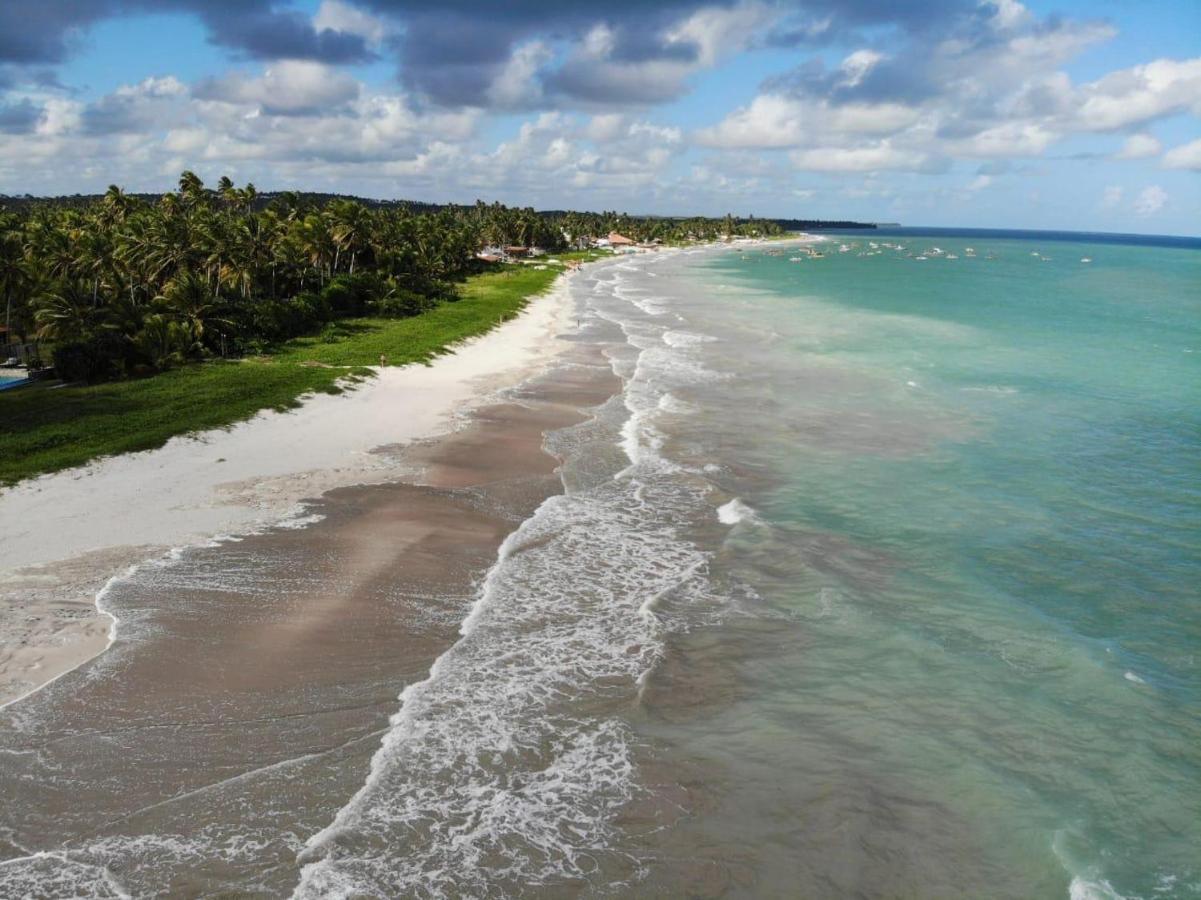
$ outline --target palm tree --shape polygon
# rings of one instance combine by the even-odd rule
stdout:
[[[327,209],[331,224],[330,233],[336,248],[334,267],[336,270],[338,255],[344,252],[350,255],[349,274],[353,275],[357,256],[364,244],[370,227],[370,214],[364,206],[353,201],[335,201]]]
[[[166,284],[162,294],[155,298],[174,319],[187,328],[194,343],[201,344],[204,340],[207,329],[213,325],[232,325],[229,321],[219,316],[217,305],[210,296],[207,285],[203,279],[190,270],[179,274]]]
[[[91,284],[87,280],[72,279],[59,282],[56,286],[36,299],[34,318],[38,326],[38,337],[43,339],[70,340],[85,338],[92,334],[97,323],[98,314],[92,302]]]
[[[284,305],[266,302],[324,285],[337,274],[373,272],[380,296],[402,289],[435,298],[448,291],[450,283],[471,271],[473,253],[485,243],[540,245],[552,251],[615,230],[641,238],[772,232],[773,222],[697,218],[674,220],[636,219],[619,212],[544,214],[494,203],[443,207],[393,205],[375,209],[353,200],[337,199],[324,203],[289,192],[276,196],[265,210],[255,210],[258,195],[252,183],[240,188],[224,176],[212,191],[191,171],[181,173],[178,188],[151,205],[130,197],[115,184],[97,201],[82,204],[38,203],[0,214],[0,284],[6,326],[25,334],[27,328],[52,341],[89,340],[91,354],[111,354],[119,364],[133,346],[160,367],[203,352],[217,337],[276,338],[299,326]]]
[[[5,310],[5,341],[11,340],[13,332],[13,311],[14,299],[24,287],[28,279],[25,264],[25,260],[19,232],[15,231],[13,218],[0,214],[0,294],[4,296]]]

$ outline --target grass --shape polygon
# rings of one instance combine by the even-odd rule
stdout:
[[[534,295],[548,288],[560,270],[513,266],[469,278],[460,288],[460,299],[410,319],[345,319],[334,326],[332,341],[313,336],[288,341],[268,355],[237,361],[219,360],[191,365],[151,377],[89,386],[36,385],[0,393],[0,485],[10,485],[32,476],[80,465],[101,456],[157,448],[176,435],[232,425],[266,409],[294,409],[305,395],[318,392],[339,393],[346,386],[373,374],[363,367],[378,365],[382,353],[390,366],[429,361],[459,341],[475,336],[516,315]]]

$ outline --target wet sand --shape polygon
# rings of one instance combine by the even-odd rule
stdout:
[[[296,854],[360,788],[403,688],[426,677],[434,660],[452,644],[502,541],[550,495],[561,490],[556,459],[542,450],[543,433],[586,420],[587,410],[619,389],[620,380],[579,352],[495,402],[466,412],[457,431],[392,453],[415,477],[409,482],[335,489],[308,507],[308,527],[280,528],[191,550],[143,567],[108,590],[104,607],[120,620],[116,640],[110,650],[0,713],[0,796],[0,895],[208,894],[221,891],[278,896],[293,889],[297,876]]]
[[[307,399],[299,410],[283,413],[268,411],[229,428],[174,438],[160,449],[102,459],[79,468],[35,478],[0,492],[0,691],[0,705],[27,694],[103,651],[112,621],[96,608],[95,597],[111,578],[172,548],[194,546],[220,534],[241,534],[277,522],[298,510],[303,502],[338,487],[395,481],[408,471],[396,451],[410,442],[448,431],[456,411],[519,381],[554,358],[565,346],[556,336],[572,325],[568,275],[547,294],[534,298],[520,316],[436,359],[432,364],[379,369],[373,379],[340,396],[319,395]]]

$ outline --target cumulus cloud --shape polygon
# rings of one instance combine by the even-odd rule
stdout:
[[[153,78],[122,87],[88,105],[65,97],[50,97],[41,108],[32,133],[17,134],[0,142],[0,182],[34,189],[37,178],[46,178],[52,192],[62,190],[65,180],[97,171],[100,179],[146,186],[146,178],[187,167],[201,169],[207,164],[236,172],[240,165],[256,165],[256,180],[303,171],[306,179],[336,170],[350,177],[420,160],[449,157],[444,148],[471,140],[481,115],[478,110],[421,109],[403,94],[368,91],[348,75],[313,62],[289,61],[270,65],[258,75],[239,73],[189,88],[174,78]],[[43,160],[50,168],[38,169]]]
[[[689,78],[743,48],[770,14],[766,5],[744,2],[728,9],[717,7],[703,8],[678,21],[644,31],[635,21],[616,27],[605,21],[591,26],[572,47],[561,66],[544,73],[549,95],[596,104],[646,105],[670,100],[686,92]]]
[[[316,59],[331,63],[362,61],[373,56],[363,35],[355,30],[342,31],[330,26],[329,12],[322,26],[298,11],[280,8],[271,0],[86,0],[10,0],[0,5],[0,61],[21,64],[54,63],[63,61],[78,43],[82,31],[99,21],[121,15],[158,12],[194,14],[205,26],[212,42],[254,59]]]
[[[598,198],[638,197],[649,208],[710,196],[766,197],[774,205],[815,188],[796,186],[802,172],[819,173],[820,196],[893,203],[897,184],[925,184],[922,175],[957,172],[924,197],[989,203],[999,174],[1031,174],[1031,163],[1070,139],[1071,160],[1154,160],[1165,169],[1201,170],[1201,141],[1172,123],[1178,145],[1165,151],[1153,134],[1158,119],[1201,115],[1201,59],[1154,59],[1088,80],[1068,76],[1066,63],[1116,33],[1109,22],[1036,14],[1018,0],[933,0],[901,5],[892,0],[661,0],[649,5],[517,0],[484,9],[474,0],[311,0],[7,0],[0,8],[0,183],[20,190],[95,171],[105,184],[130,172],[132,185],[186,166],[241,167],[259,183],[292,177],[307,185],[403,184],[384,193],[424,188],[434,197],[469,193],[562,204],[562,191]],[[194,17],[231,59],[232,70],[187,85],[163,72],[87,103],[55,82],[55,67],[89,39],[88,28],[102,19],[165,10]],[[734,65],[765,47],[788,47],[801,64],[764,80],[739,108],[717,108],[687,133],[658,121],[654,106],[686,95],[707,71]],[[1130,189],[1095,201],[1147,215],[1186,208],[1176,173],[1160,177],[1173,199]],[[393,64],[397,82],[363,84],[349,64],[382,59]]]
[[[995,162],[1043,156],[1054,143],[1076,134],[1129,130],[1180,112],[1201,115],[1201,60],[1159,60],[1117,71],[1090,82],[1075,84],[1060,67],[1087,47],[1115,36],[1109,23],[1038,17],[1016,0],[964,6],[949,4],[946,17],[927,15],[924,27],[912,21],[886,46],[862,46],[830,69],[812,60],[765,82],[760,93],[749,103],[695,134],[699,144],[719,148],[788,149],[798,165],[822,171],[865,171],[875,163],[882,170],[938,171],[947,157]],[[1130,134],[1117,159],[1142,159],[1160,154],[1162,147],[1150,134]],[[848,11],[828,10],[833,22]],[[894,25],[904,22],[904,13],[896,13]]]
[[[796,167],[808,171],[833,173],[870,172],[889,170],[925,171],[946,171],[945,163],[927,154],[895,147],[886,140],[870,145],[847,148],[834,146],[795,151],[789,155]]]
[[[370,14],[359,8],[343,0],[323,0],[312,20],[312,26],[317,33],[329,32],[355,36],[363,39],[369,47],[378,48],[389,38],[395,35],[395,27],[384,19]]]
[[[1110,185],[1105,188],[1100,203],[1101,207],[1107,209],[1113,209],[1120,205],[1124,195],[1124,191],[1123,187],[1116,185]]]
[[[539,75],[542,68],[553,56],[551,49],[541,41],[531,41],[515,50],[507,62],[500,68],[492,82],[486,89],[483,98],[489,106],[504,108],[535,108],[541,105],[543,100],[543,90]]]
[[[258,78],[235,72],[220,78],[204,80],[193,89],[194,96],[202,100],[251,105],[270,115],[295,115],[304,116],[323,115],[341,110],[359,96],[360,84],[349,75],[321,63],[299,60],[285,60],[271,65]]]
[[[1163,59],[1111,73],[1096,81],[1082,86],[1079,92],[1079,107],[1075,118],[1084,129],[1096,131],[1116,130],[1184,111],[1201,117],[1201,57],[1185,60]]]
[[[116,91],[85,107],[81,113],[81,119],[84,130],[91,134],[135,133],[167,126],[176,115],[177,101],[188,93],[185,86],[173,76],[159,78],[150,77],[135,85],[120,86]]]
[[[781,14],[780,7],[761,0],[663,0],[654,4],[620,4],[605,6],[569,0],[554,4],[520,2],[495,5],[484,11],[472,0],[449,0],[434,7],[411,0],[356,0],[357,6],[394,25],[398,72],[402,82],[413,92],[443,106],[539,106],[550,108],[570,103],[605,104],[648,104],[674,98],[687,89],[688,79],[746,45]],[[523,88],[519,105],[507,87],[516,72]],[[534,52],[537,47],[553,47],[554,53]]]
[[[1124,143],[1122,147],[1114,157],[1123,160],[1143,159],[1159,155],[1162,150],[1162,144],[1150,134],[1139,133],[1130,136]]]
[[[1162,210],[1168,200],[1168,196],[1165,190],[1157,185],[1151,185],[1141,191],[1134,203],[1134,210],[1139,216],[1146,217],[1152,216]]]
[[[1187,169],[1195,171],[1201,171],[1201,138],[1172,149],[1165,154],[1163,161],[1165,167],[1175,169]]]

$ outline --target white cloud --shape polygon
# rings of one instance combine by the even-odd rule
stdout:
[[[195,91],[199,99],[254,106],[277,115],[327,113],[356,99],[360,93],[360,84],[345,72],[317,62],[297,60],[281,60],[271,65],[257,78],[233,71],[222,78],[205,81]]]
[[[83,105],[75,101],[61,98],[51,98],[46,101],[42,117],[36,129],[37,134],[50,137],[64,135],[78,129],[80,124],[83,110]]]
[[[1134,210],[1139,216],[1148,217],[1157,213],[1164,207],[1168,200],[1168,194],[1158,185],[1152,185],[1141,191],[1134,203]]]
[[[895,60],[872,50],[855,50],[831,74],[799,70],[794,80],[772,85],[744,106],[696,133],[697,143],[716,148],[788,149],[800,152],[807,165],[820,163],[814,150],[842,149],[845,159],[839,166],[869,165],[872,158],[912,161],[946,156],[1000,160],[1043,156],[1053,144],[1073,135],[1124,129],[1178,113],[1201,115],[1201,58],[1181,60],[1162,59],[1110,73],[1095,81],[1078,85],[1059,67],[1088,46],[1112,37],[1117,32],[1108,23],[1038,20],[1017,0],[993,0],[980,4],[991,12],[992,37],[986,39],[969,32],[942,39],[926,47],[900,48]],[[1151,134],[1138,133],[1128,138],[1116,159],[1144,159],[1158,155],[1163,148]],[[921,89],[892,94],[890,80],[904,71]],[[865,135],[877,140],[865,147]],[[886,140],[888,152],[878,148]]]
[[[842,60],[840,67],[845,76],[842,83],[845,87],[854,87],[860,84],[871,69],[885,58],[881,53],[868,49],[861,49],[850,54]]]
[[[745,47],[753,36],[773,15],[768,6],[760,2],[742,2],[728,9],[717,7],[704,8],[696,12],[669,31],[666,37],[669,44],[690,44],[698,48],[694,65],[707,68],[714,66],[720,59]]]
[[[391,34],[391,28],[385,21],[341,0],[322,0],[312,21],[316,31],[329,30],[362,37],[370,46],[377,47]]]
[[[1118,207],[1123,199],[1124,193],[1123,187],[1115,185],[1110,185],[1105,188],[1100,202],[1101,207],[1107,209],[1112,209]]]
[[[1012,30],[1028,23],[1032,17],[1028,9],[1017,0],[994,0],[991,4],[986,2],[980,5],[987,6],[991,5],[995,10],[990,23],[998,30]]]
[[[542,87],[538,77],[540,69],[553,58],[553,52],[541,41],[532,41],[517,48],[486,91],[486,97],[493,105],[504,108],[528,107],[537,105],[542,100]]]
[[[121,85],[113,93],[118,97],[141,97],[164,98],[183,97],[188,90],[179,80],[172,76],[164,77],[149,77],[135,85]]]
[[[747,47],[756,33],[777,13],[764,3],[745,0],[731,8],[711,7],[703,8],[655,36],[667,47],[677,46],[685,52],[675,55],[668,54],[646,59],[632,60],[619,54],[619,34],[605,23],[594,25],[570,48],[565,61],[558,69],[546,75],[546,81],[553,88],[552,95],[570,95],[582,103],[645,105],[673,99],[684,92],[691,77],[717,64]]]
[[[1129,136],[1120,151],[1114,157],[1123,160],[1142,159],[1157,156],[1162,150],[1162,143],[1151,135],[1142,133]]]
[[[697,132],[697,139],[703,145],[727,149],[742,148],[785,148],[834,141],[845,136],[849,144],[857,135],[880,135],[893,134],[917,123],[921,115],[920,110],[897,103],[851,103],[839,105],[791,98],[780,94],[767,93],[758,95],[748,106],[732,112],[722,123]]]
[[[593,116],[586,127],[585,134],[591,140],[599,142],[606,142],[614,140],[628,127],[625,116],[617,113],[604,113]]]
[[[1080,105],[1075,119],[1083,129],[1099,131],[1115,130],[1184,111],[1201,116],[1201,57],[1184,60],[1160,59],[1147,64],[1113,72],[1079,89]]]
[[[704,145],[726,148],[744,148],[748,147],[771,148],[795,146],[801,143],[804,137],[801,119],[802,105],[782,95],[768,93],[755,97],[750,106],[737,110],[729,115],[717,125],[698,132],[698,140]]]
[[[895,148],[885,140],[874,145],[853,148],[823,147],[795,151],[789,155],[794,165],[802,170],[833,173],[866,172],[893,170],[922,171],[929,168],[932,161],[928,155],[913,151]]]
[[[1029,157],[1041,155],[1057,137],[1056,133],[1037,123],[1025,122],[1010,122],[985,129],[965,140],[951,142],[951,148],[960,154],[971,157]]]
[[[1187,169],[1195,171],[1201,171],[1201,138],[1172,149],[1165,154],[1163,161],[1163,165],[1168,168],[1179,169]]]

